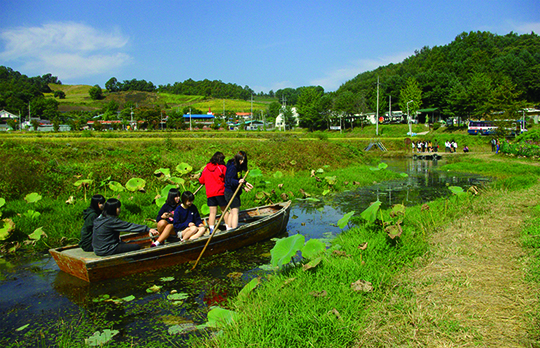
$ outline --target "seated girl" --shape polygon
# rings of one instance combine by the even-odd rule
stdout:
[[[91,198],[90,206],[83,211],[84,220],[84,224],[81,230],[81,239],[79,245],[83,250],[89,252],[93,251],[92,244],[92,240],[94,221],[102,212],[104,205],[105,201],[105,197],[99,194],[95,195]]]
[[[151,245],[152,247],[157,246],[163,243],[170,235],[173,230],[174,232],[173,220],[174,212],[180,201],[180,193],[178,189],[174,188],[169,190],[167,200],[158,213],[156,220],[157,224],[157,229],[159,236],[155,242]]]
[[[151,229],[145,225],[140,225],[123,221],[118,218],[121,210],[121,202],[117,199],[111,198],[106,201],[104,207],[102,214],[94,220],[93,239],[92,244],[95,254],[99,256],[104,256],[122,253],[140,249],[140,245],[136,244],[131,244],[125,243],[120,240],[120,232],[127,232],[144,233],[149,232],[150,236],[158,236],[157,229]]]
[[[193,203],[195,198],[193,193],[189,191],[184,191],[181,198],[182,203],[175,209],[174,214],[173,223],[175,231],[178,233],[178,237],[182,240],[192,240],[198,238],[203,235],[206,229],[203,223],[197,208]]]

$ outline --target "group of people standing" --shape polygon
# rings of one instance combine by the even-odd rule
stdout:
[[[96,195],[91,198],[90,207],[83,211],[84,220],[79,246],[85,251],[94,251],[96,255],[101,256],[117,254],[140,249],[140,245],[135,243],[131,244],[121,241],[119,232],[149,233],[149,237],[157,239],[152,243],[152,247],[159,246],[172,236],[176,237],[181,241],[191,240],[201,237],[206,231],[206,227],[203,223],[197,207],[193,204],[195,197],[193,193],[189,191],[181,192],[176,188],[169,190],[167,199],[159,211],[156,219],[157,229],[152,229],[147,226],[126,222],[119,219],[121,208],[121,202],[117,199],[112,198],[107,200],[101,195]],[[225,155],[219,151],[215,153],[203,170],[199,178],[199,183],[206,186],[207,204],[209,208],[208,226],[211,233],[215,227],[215,223],[218,207],[220,207],[225,225],[228,230],[238,227],[238,217],[241,204],[239,186],[243,186],[244,191],[249,191],[254,187],[240,176],[243,171],[247,171],[248,165],[247,153],[240,151],[225,164]],[[225,211],[228,205],[231,211]]]
[[[424,152],[438,152],[439,147],[436,141],[432,142],[431,140],[427,141],[424,141],[420,140],[416,142],[412,141],[412,148],[413,152],[419,152],[417,153]]]
[[[457,152],[457,148],[458,146],[456,141],[455,140],[447,141],[449,140],[445,141],[445,152],[448,152],[453,153]]]

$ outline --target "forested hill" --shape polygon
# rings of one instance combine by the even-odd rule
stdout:
[[[489,98],[488,94],[503,83],[517,99],[528,105],[538,105],[540,101],[540,37],[534,33],[521,35],[512,33],[502,36],[486,32],[471,32],[460,34],[449,45],[423,48],[400,63],[380,67],[373,71],[362,73],[340,87],[337,94],[349,91],[362,96],[372,110],[376,97],[377,75],[379,79],[380,98],[383,111],[388,103],[388,96],[392,96],[392,104],[399,104],[403,111],[407,100],[399,100],[402,89],[406,87],[408,79],[414,78],[422,92],[422,108],[439,108],[445,115],[469,113],[466,109],[475,110],[475,106],[484,105]]]

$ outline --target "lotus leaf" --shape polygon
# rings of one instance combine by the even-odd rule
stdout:
[[[178,185],[184,185],[185,181],[183,178],[175,177],[171,177],[167,179],[168,181]]]
[[[135,298],[135,296],[134,295],[130,295],[128,296],[120,299],[126,302],[129,302],[134,300]]]
[[[175,189],[178,187],[175,185],[170,184],[161,189],[160,195],[163,197],[167,197],[170,190],[171,189]]]
[[[28,203],[35,203],[43,198],[42,197],[42,196],[37,193],[34,192],[34,193],[27,194],[24,199]]]
[[[156,204],[158,207],[162,207],[166,202],[167,198],[167,196],[162,196],[164,197],[161,197],[155,200]]]
[[[361,213],[361,217],[367,221],[369,223],[373,223],[376,219],[376,215],[380,206],[383,203],[379,201],[375,201],[377,202],[372,203],[368,208]]]
[[[158,168],[154,173],[154,175],[159,176],[164,175],[162,176],[169,177],[170,177],[170,169],[168,168]]]
[[[237,316],[236,312],[225,309],[218,307],[216,307],[208,312],[208,319],[207,326],[216,328],[221,327],[235,320]]]
[[[15,226],[14,222],[10,219],[3,219],[2,226],[2,228],[0,228],[0,240],[5,240],[8,236],[11,231],[15,228]]]
[[[290,161],[290,164],[294,166],[294,164],[295,166],[297,162],[295,160],[291,160],[293,161]]]
[[[321,168],[317,169],[316,172],[317,174],[321,174],[324,173],[324,170]]]
[[[409,176],[407,173],[400,173],[400,176],[405,178]]]
[[[147,293],[159,292],[161,290],[162,286],[154,285],[153,286],[147,289],[146,290]]]
[[[314,268],[322,261],[322,257],[317,257],[319,258],[316,258],[307,263],[308,264],[303,265],[303,270],[306,271]]]
[[[306,242],[306,244],[302,247],[301,251],[303,257],[307,259],[312,259],[326,250],[326,244],[323,242],[317,239],[311,239]]]
[[[297,234],[285,238],[279,239],[274,247],[271,251],[271,264],[274,266],[281,266],[285,264],[290,262],[292,257],[302,248],[304,244],[305,238],[302,234]]]
[[[209,206],[207,204],[203,204],[200,209],[200,213],[202,217],[203,216],[209,215],[210,211]]]
[[[327,189],[323,191],[322,194],[324,196],[325,196],[331,192],[331,191]]]
[[[347,226],[350,219],[353,215],[354,215],[355,211],[352,211],[346,214],[339,220],[337,224],[340,229],[342,229],[346,227]]]
[[[163,277],[159,279],[162,281],[167,282],[175,280],[175,278],[173,277]]]
[[[337,180],[336,176],[328,176],[326,177],[325,178],[325,179],[329,186],[330,185],[335,185],[337,181]]]
[[[48,237],[47,236],[43,230],[42,227],[40,227],[33,232],[33,233],[28,236],[31,239],[36,240],[40,240],[42,236]]]
[[[183,175],[187,174],[192,171],[193,167],[186,163],[181,163],[176,166],[176,170],[182,174]]]
[[[189,298],[189,295],[186,293],[175,293],[173,294],[169,294],[167,297],[168,300],[173,301],[180,301]]]
[[[452,193],[459,196],[460,195],[462,195],[466,193],[463,189],[462,187],[456,186],[450,186],[449,189]]]
[[[146,183],[144,179],[140,178],[131,178],[125,185],[126,189],[127,189],[132,192],[140,190],[144,188]]]
[[[4,198],[0,198],[0,208],[4,206],[6,201],[5,200]]]
[[[119,332],[120,331],[116,330],[105,329],[102,334],[98,331],[94,333],[94,335],[85,340],[86,344],[90,345],[91,346],[101,346],[111,340],[115,335],[119,333]]]
[[[379,162],[378,168],[381,169],[386,169],[388,166],[389,165],[383,162],[381,162],[380,164]]]
[[[93,180],[91,179],[82,179],[77,181],[73,184],[73,185],[77,187],[87,187],[92,184],[93,184]]]
[[[280,171],[276,171],[273,175],[274,178],[281,178],[283,177],[283,173]]]
[[[109,188],[113,191],[118,192],[123,191],[125,190],[123,186],[118,182],[114,181],[110,181],[108,184]]]
[[[259,277],[252,279],[249,283],[244,286],[239,293],[238,296],[239,299],[243,299],[247,298],[247,297],[251,291],[253,291],[261,282],[261,278]]]

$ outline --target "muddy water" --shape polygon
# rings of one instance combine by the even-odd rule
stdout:
[[[60,271],[48,254],[6,260],[0,259],[0,343],[21,346],[54,345],[55,340],[63,334],[83,340],[98,330],[115,329],[121,331],[114,339],[119,342],[141,343],[149,340],[166,343],[170,338],[186,346],[184,338],[170,336],[167,330],[171,325],[185,323],[202,324],[205,320],[205,314],[210,306],[222,304],[229,296],[234,296],[252,277],[265,272],[264,265],[270,262],[270,250],[275,242],[266,241],[240,250],[203,259],[195,271],[190,272],[191,265],[181,265],[163,270],[93,284],[89,284]],[[384,161],[390,166],[386,169],[408,174],[408,177],[357,189],[351,186],[351,190],[332,196],[324,197],[317,201],[294,201],[288,227],[288,235],[302,233],[306,238],[323,238],[341,232],[334,224],[346,213],[353,210],[360,213],[372,202],[378,199],[387,207],[397,203],[415,205],[449,194],[448,185],[462,186],[481,185],[490,179],[472,175],[458,174],[436,170],[442,162],[406,159]],[[189,297],[178,306],[166,299],[172,291],[186,293]],[[135,299],[120,304],[104,301],[107,297],[116,299],[130,297]],[[153,286],[162,286],[158,292],[148,292]]]

